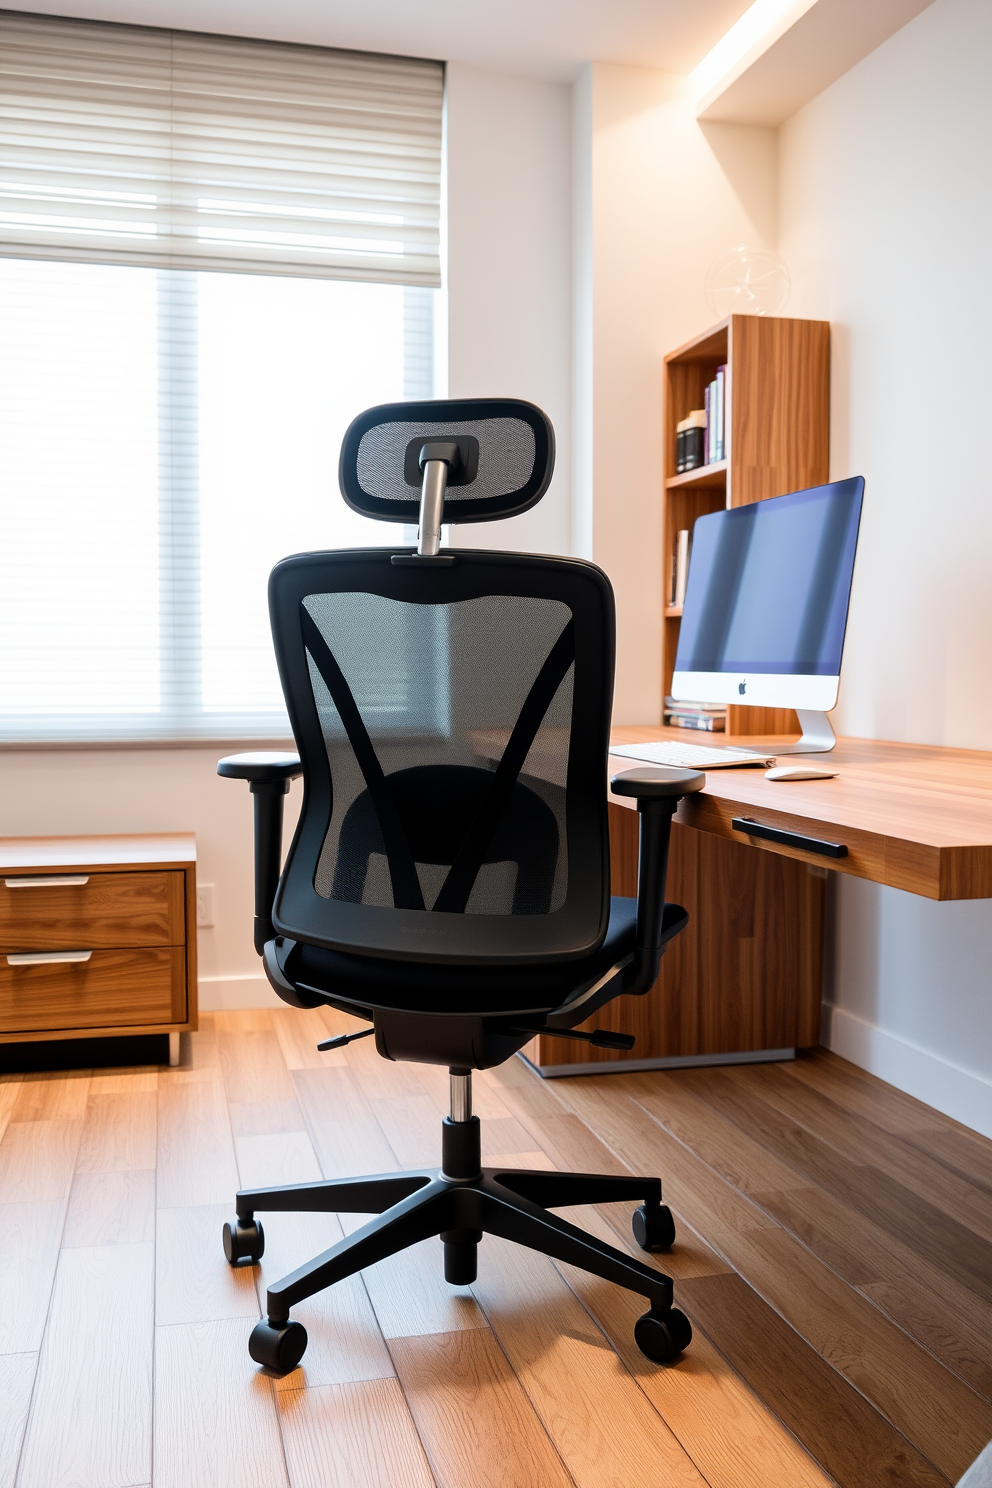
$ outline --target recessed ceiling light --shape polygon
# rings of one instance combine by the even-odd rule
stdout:
[[[693,70],[691,77],[699,97],[709,92],[715,84],[725,78],[754,51],[763,49],[794,24],[818,0],[755,0],[751,5]]]

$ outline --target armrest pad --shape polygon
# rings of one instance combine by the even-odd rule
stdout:
[[[271,783],[286,782],[302,774],[302,766],[298,754],[273,751],[258,751],[237,754],[225,757],[218,762],[217,773],[223,777],[245,780],[254,783]]]
[[[634,797],[639,800],[653,800],[669,798],[679,798],[702,789],[705,783],[705,774],[688,768],[644,766],[612,776],[611,787],[615,795]]]

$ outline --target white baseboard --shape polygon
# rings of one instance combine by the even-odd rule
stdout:
[[[822,1042],[835,1053],[955,1120],[992,1139],[992,1083],[841,1009],[824,1004]]]
[[[198,978],[198,1004],[200,1011],[230,1011],[270,1007],[279,1008],[284,1006],[262,973],[254,975]]]

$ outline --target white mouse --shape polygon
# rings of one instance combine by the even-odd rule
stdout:
[[[772,781],[800,781],[835,778],[839,772],[828,770],[814,765],[797,763],[777,766],[765,771],[765,778]]]

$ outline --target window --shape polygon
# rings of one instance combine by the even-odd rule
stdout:
[[[441,69],[435,64],[0,13],[0,736],[8,740],[286,737],[288,730],[268,632],[266,577],[274,561],[290,551],[388,542],[388,531],[346,509],[337,489],[337,452],[347,422],[370,403],[435,395],[434,331],[439,263]]]

